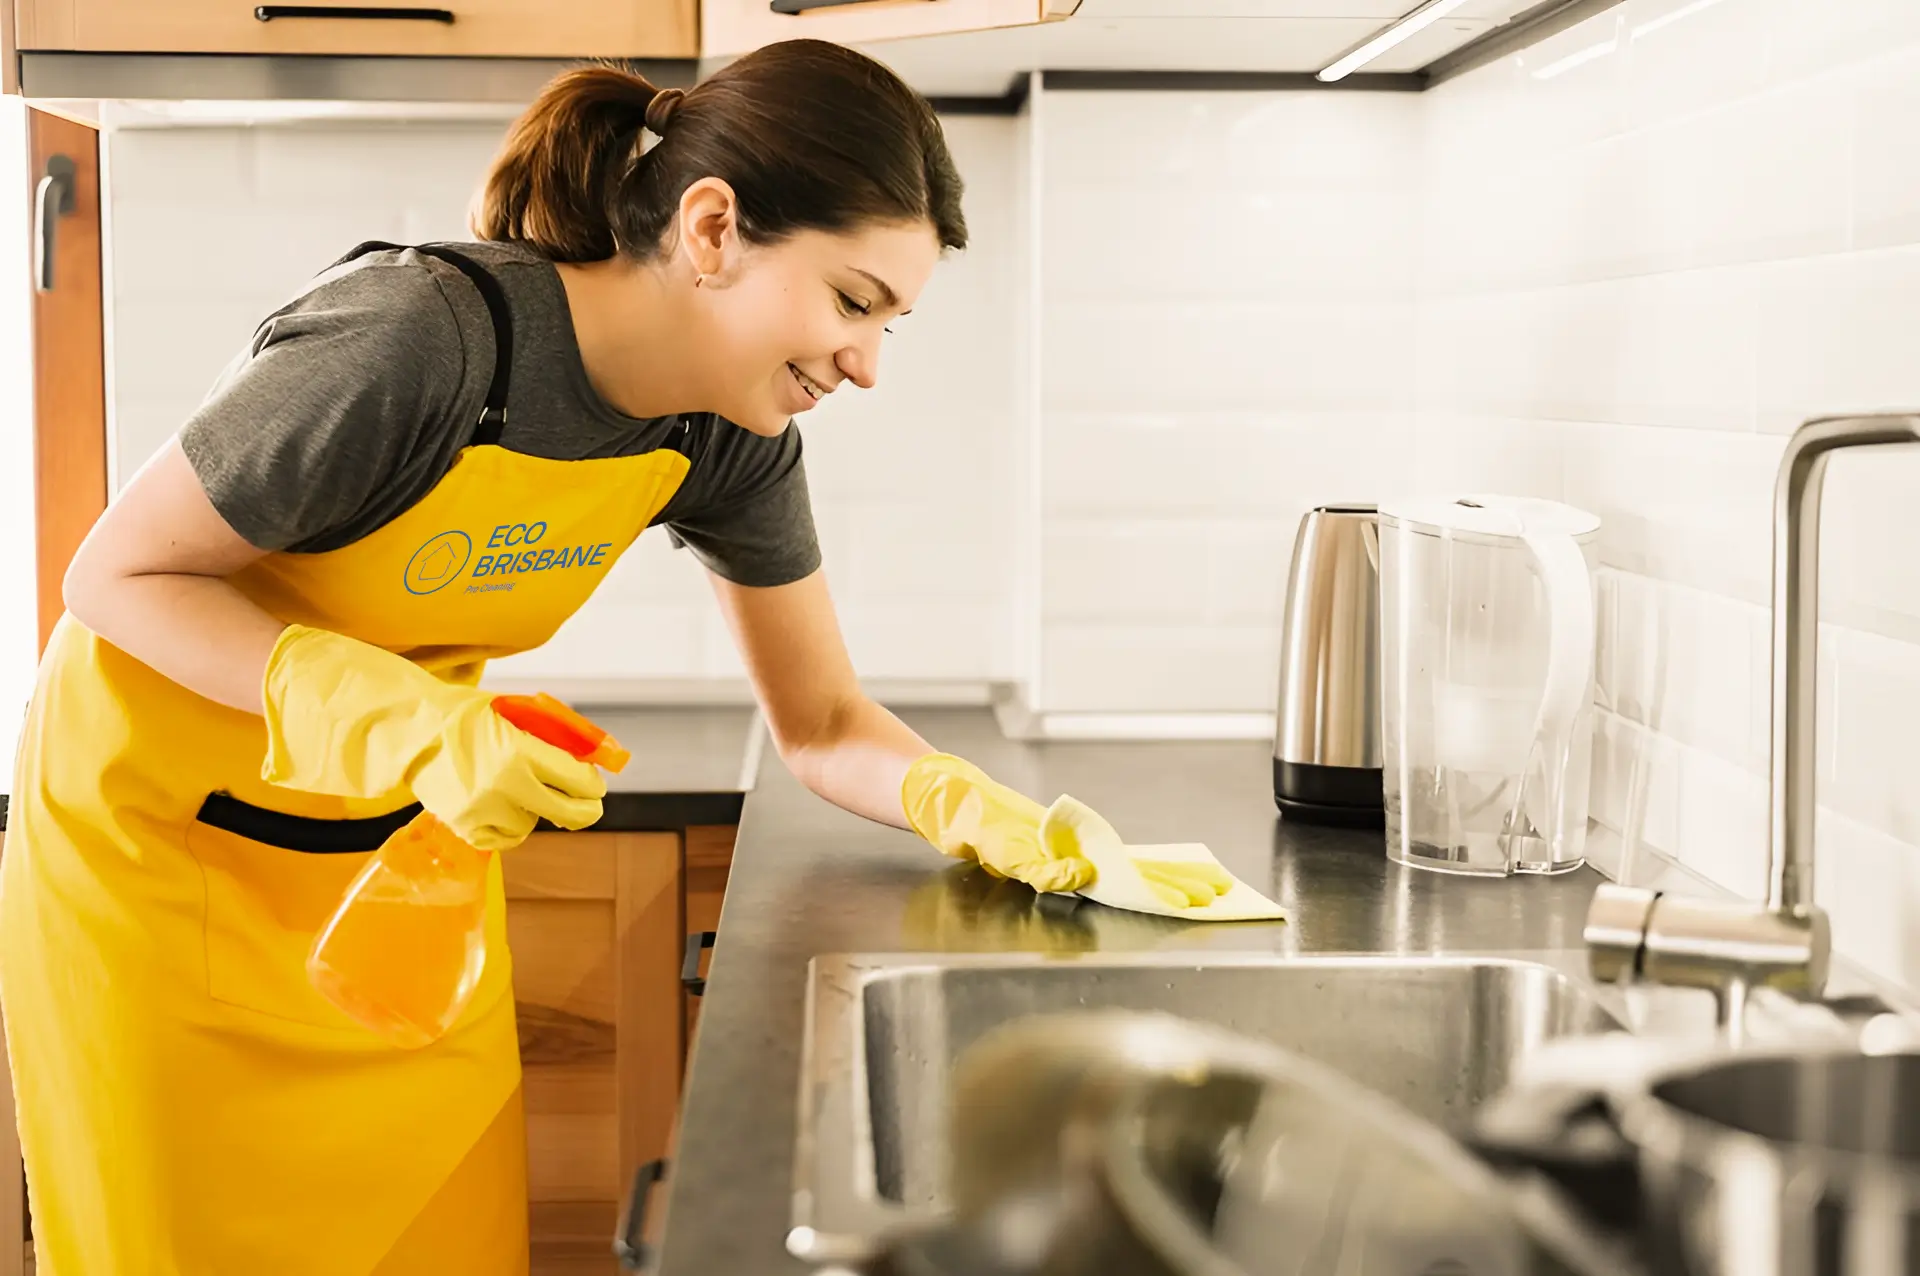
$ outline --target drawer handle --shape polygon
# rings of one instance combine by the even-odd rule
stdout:
[[[852,4],[869,2],[869,0],[770,0],[769,7],[775,14],[790,15],[801,15],[811,10],[822,9]]]
[[[455,22],[455,13],[447,9],[416,7],[377,7],[310,5],[259,5],[254,10],[254,15],[261,23],[280,19],[327,19],[425,21],[451,25]]]
[[[628,1271],[645,1271],[651,1264],[653,1255],[644,1238],[646,1213],[652,1190],[667,1174],[668,1160],[656,1159],[643,1164],[636,1172],[613,1245],[614,1254]]]
[[[703,996],[706,986],[706,979],[699,975],[700,955],[703,950],[713,948],[718,934],[712,930],[689,934],[686,939],[681,976],[683,986],[690,995]]]

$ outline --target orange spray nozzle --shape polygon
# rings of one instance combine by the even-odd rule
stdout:
[[[500,695],[491,701],[494,711],[514,726],[578,758],[613,772],[621,771],[632,757],[610,734],[563,702],[544,692],[533,695]]]

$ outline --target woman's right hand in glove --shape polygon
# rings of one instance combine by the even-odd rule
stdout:
[[[919,759],[909,767],[902,790],[903,809],[910,826],[926,840],[951,857],[975,860],[996,876],[1019,880],[1039,892],[1069,892],[1090,884],[1096,875],[1091,861],[1077,855],[1057,855],[1041,842],[1040,825],[1046,810],[1036,801],[992,779],[974,765],[951,755],[934,753]]]
[[[600,819],[606,782],[597,768],[508,723],[492,710],[490,693],[443,681],[398,654],[336,633],[294,625],[284,630],[269,656],[262,688],[269,742],[261,776],[269,782],[306,791],[366,799],[409,793],[460,837],[481,850],[503,850],[523,842],[542,818],[566,830],[585,828]]]

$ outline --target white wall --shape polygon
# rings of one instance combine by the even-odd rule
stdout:
[[[979,684],[1014,676],[1012,543],[1021,491],[1009,478],[1021,440],[1013,312],[1022,236],[1012,185],[1018,176],[1015,119],[963,117],[947,121],[948,136],[967,181],[972,248],[941,265],[915,314],[894,324],[875,392],[845,392],[806,418],[808,468],[827,565],[851,648],[863,674],[879,680]],[[183,421],[259,320],[357,241],[463,239],[466,208],[502,133],[498,123],[334,123],[266,127],[126,128],[109,134],[114,446],[117,474],[128,477]],[[656,531],[644,536],[592,602],[546,649],[495,666],[499,677],[555,685],[580,681],[697,684],[739,677],[740,667],[697,565]]]
[[[1405,482],[1412,469],[1415,316],[1413,298],[1420,98],[1412,94],[1227,92],[1049,93],[1039,102],[1041,611],[1042,625],[1032,707],[1047,713],[1272,712],[1277,680],[1279,607],[1297,521],[1316,502],[1373,499]]]
[[[1458,482],[1559,496],[1603,516],[1604,589],[1599,678],[1606,738],[1595,799],[1599,814],[1709,878],[1749,896],[1763,892],[1768,706],[1767,584],[1773,475],[1787,434],[1807,416],[1846,410],[1920,407],[1920,5],[1900,0],[1632,0],[1540,46],[1427,94],[1419,346],[1421,441]],[[1920,984],[1920,784],[1920,450],[1856,454],[1835,460],[1827,485],[1822,633],[1819,894],[1835,915],[1836,945],[1910,985]],[[1637,761],[1647,781],[1644,810],[1628,810],[1628,782]]]
[[[0,610],[0,775],[10,775],[20,719],[31,691],[38,646],[36,600],[33,450],[30,229],[31,195],[25,109],[16,97],[0,97],[0,247],[0,375],[0,541],[10,548],[0,559],[0,596],[13,601]]]

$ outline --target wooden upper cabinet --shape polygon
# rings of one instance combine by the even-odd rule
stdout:
[[[703,0],[701,11],[701,47],[708,56],[735,55],[779,40],[813,37],[847,44],[1033,24],[1071,15],[1081,0]]]
[[[262,5],[250,0],[16,0],[20,49],[191,53],[683,58],[697,56],[698,0],[433,0],[427,5]]]

